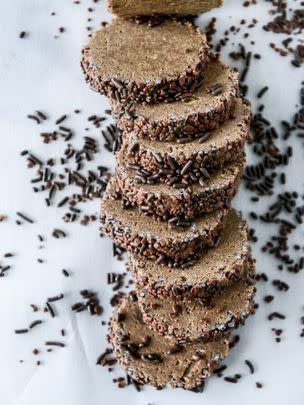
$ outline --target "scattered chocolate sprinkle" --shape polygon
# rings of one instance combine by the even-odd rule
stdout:
[[[29,330],[25,328],[23,329],[19,329],[15,330],[16,335],[17,334],[21,334],[28,333]]]
[[[36,113],[39,118],[39,119],[43,121],[47,119],[47,116],[42,112],[38,110],[37,109]]]
[[[63,115],[56,120],[55,123],[57,125],[61,124],[67,117],[67,115],[65,114]]]
[[[56,296],[50,297],[46,300],[49,302],[54,302],[60,300],[64,298],[64,294],[59,294]]]
[[[258,92],[257,97],[258,98],[262,98],[265,93],[270,89],[268,88],[270,87],[266,86],[264,87]]]
[[[9,252],[7,253],[5,253],[4,256],[5,258],[9,258],[14,256],[13,253]]]
[[[224,380],[230,383],[237,383],[238,381],[238,379],[234,377],[232,377],[226,376],[228,377],[224,377]]]
[[[35,320],[37,321],[33,321],[29,326],[29,329],[31,329],[38,325],[42,323],[42,320]]]
[[[48,302],[46,302],[46,306],[52,318],[53,318],[55,317],[55,313],[50,303]]]
[[[28,114],[30,115],[27,115],[27,119],[28,118],[35,121],[37,124],[40,124],[40,119],[36,116],[32,114]]]
[[[39,310],[37,306],[33,304],[30,305],[33,311],[33,312],[37,312]]]
[[[286,318],[286,316],[278,312],[273,312],[268,316],[268,320],[273,320],[275,318],[280,319],[282,320]]]
[[[65,232],[59,229],[54,229],[52,233],[52,236],[57,239],[61,238],[65,238],[67,236]]]
[[[272,281],[273,286],[274,286],[280,291],[288,291],[289,289],[289,285],[281,280],[276,279]]]
[[[274,297],[275,296],[269,295],[268,295],[264,297],[264,301],[267,303],[269,303],[273,301]]]
[[[69,197],[64,197],[57,205],[58,207],[62,207],[69,201]]]
[[[100,316],[103,312],[103,307],[100,305],[99,300],[96,293],[86,289],[81,291],[80,290],[80,294],[84,300],[76,303],[72,305],[71,309],[77,313],[86,310],[93,316],[94,315]]]
[[[28,168],[33,168],[39,166],[38,174],[30,181],[34,184],[33,191],[37,193],[43,192],[47,193],[45,200],[47,206],[51,206],[55,203],[57,196],[66,193],[57,202],[57,206],[62,207],[66,207],[67,211],[63,216],[64,222],[70,222],[79,221],[82,225],[86,225],[96,220],[96,215],[81,215],[81,211],[76,206],[77,204],[89,202],[94,199],[102,197],[104,191],[106,187],[109,177],[108,169],[106,167],[97,165],[86,173],[84,172],[86,163],[91,162],[99,151],[98,141],[90,136],[85,136],[82,148],[75,147],[70,143],[64,148],[62,156],[58,158],[48,158],[45,163],[28,151],[23,151],[21,155],[26,156]],[[42,132],[41,135],[44,143],[49,143],[62,137],[66,142],[70,140],[73,133],[69,127],[60,125],[63,121],[68,120],[68,115],[64,114],[56,120],[56,128],[52,131]],[[105,148],[111,151],[115,152],[120,148],[121,140],[121,134],[114,124],[110,124],[102,130],[106,138]],[[97,116],[94,121],[89,121],[98,129],[106,118]],[[43,120],[34,114],[32,118],[41,124]],[[54,171],[51,167],[60,165],[61,171]],[[76,171],[70,168],[72,161],[74,161],[76,166]],[[75,193],[74,186],[78,187],[79,192]],[[71,190],[69,194],[66,191]]]
[[[46,341],[45,344],[47,346],[52,346],[65,347],[65,344],[61,342],[53,341]]]
[[[124,283],[123,279],[124,275],[123,274],[111,272],[112,273],[107,273],[107,283],[110,284],[115,284],[114,288],[113,286],[113,291],[116,291],[123,287]]]
[[[253,364],[248,360],[245,360],[245,364],[247,365],[249,369],[251,374],[254,374],[254,368]]]
[[[17,212],[17,215],[25,221],[32,224],[34,223],[34,221],[24,214],[20,212]]]

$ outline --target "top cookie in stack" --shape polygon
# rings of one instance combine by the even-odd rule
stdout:
[[[197,15],[208,11],[223,4],[223,0],[151,0],[109,0],[108,4],[109,6],[109,11],[120,17],[127,18],[131,18],[141,16],[165,15],[178,16]]]
[[[93,89],[107,96],[123,138],[122,147],[117,155],[115,176],[109,181],[102,204],[101,229],[129,254],[129,269],[137,281],[136,290],[123,300],[112,319],[110,326],[110,337],[119,363],[136,381],[160,387],[167,384],[188,389],[196,389],[228,353],[230,332],[245,320],[253,309],[255,265],[251,255],[246,222],[230,207],[232,199],[237,192],[245,160],[245,143],[248,137],[251,113],[250,105],[238,95],[238,74],[209,52],[205,36],[187,20],[160,19],[156,25],[142,21],[117,18],[93,35],[83,52],[82,65],[88,82]],[[110,9],[121,17],[136,17],[140,15],[162,14],[191,15],[219,5],[219,0],[156,1],[109,0]]]

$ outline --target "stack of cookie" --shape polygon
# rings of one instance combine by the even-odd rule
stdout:
[[[238,96],[238,75],[217,57],[210,54],[205,36],[188,21],[171,19],[133,21],[116,18],[111,23],[94,34],[83,51],[82,65],[87,81],[94,90],[107,95],[123,137],[122,147],[116,156],[116,175],[109,181],[102,205],[101,219],[103,231],[128,252],[128,269],[137,281],[136,290],[123,299],[110,323],[110,336],[118,361],[134,380],[160,387],[167,385],[197,390],[229,352],[230,332],[246,319],[253,309],[255,270],[248,239],[246,222],[229,206],[238,188],[245,160],[244,146],[249,132],[251,110],[249,104]],[[125,3],[111,0],[112,8]],[[197,1],[203,7],[209,2]]]

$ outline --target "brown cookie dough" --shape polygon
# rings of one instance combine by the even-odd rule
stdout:
[[[160,181],[171,185],[183,181],[189,184],[195,183],[200,178],[204,179],[207,171],[207,176],[212,171],[219,168],[229,162],[233,162],[238,160],[243,156],[244,152],[245,143],[248,137],[250,124],[251,110],[250,105],[241,99],[237,99],[236,104],[231,117],[217,129],[204,135],[203,138],[184,143],[155,141],[147,138],[140,138],[133,132],[125,134],[122,150],[132,164],[136,164],[152,175]]]
[[[110,12],[124,18],[130,18],[140,16],[163,15],[175,15],[179,16],[190,15],[195,15],[204,13],[214,8],[219,7],[223,4],[223,0],[147,0],[108,0],[108,8]]]
[[[110,323],[110,339],[113,346],[115,356],[121,366],[131,378],[141,384],[148,384],[159,388],[169,385],[174,388],[182,388],[190,390],[197,390],[203,383],[205,378],[209,376],[218,366],[220,362],[228,355],[229,349],[229,337],[218,341],[205,343],[200,342],[189,345],[178,345],[173,340],[165,338],[152,331],[144,324],[135,294],[131,294],[122,301]]]
[[[179,265],[183,267],[187,266],[200,256],[203,247],[212,246],[217,240],[223,226],[223,222],[228,210],[215,211],[202,217],[191,223],[191,226],[182,227],[177,224],[156,221],[150,217],[144,215],[141,211],[136,208],[124,208],[122,201],[117,194],[117,199],[112,198],[111,189],[114,189],[111,182],[108,186],[108,194],[106,194],[101,205],[101,229],[105,233],[118,245],[122,247],[131,253],[156,261],[155,266],[165,262],[170,266],[174,266]]]
[[[235,98],[238,93],[238,73],[216,58],[215,56],[204,71],[203,84],[191,94],[182,100],[173,103],[151,104],[146,105],[133,103],[126,105],[112,101],[112,111],[118,121],[118,125],[122,131],[127,132],[133,131],[139,137],[146,137],[153,140],[170,141],[179,140],[179,142],[184,142],[190,139],[198,139],[204,137],[204,132],[212,130],[216,128],[228,118],[233,107]]]
[[[234,196],[238,188],[240,182],[244,160],[223,166],[220,170],[213,173],[202,183],[196,183],[193,185],[184,187],[183,184],[175,184],[171,186],[161,183],[155,183],[151,177],[146,175],[143,170],[137,170],[129,164],[121,150],[117,155],[117,164],[115,177],[116,191],[120,193],[126,201],[133,205],[137,206],[147,215],[151,215],[164,220],[176,221],[180,219],[186,219],[196,217],[214,210],[222,209],[230,205],[231,200]]]
[[[254,305],[253,299],[255,291],[253,276],[255,273],[254,267],[250,271],[250,276],[237,282],[217,293],[212,295],[208,300],[195,299],[189,300],[184,300],[177,303],[170,299],[158,298],[154,297],[145,290],[138,290],[138,298],[144,321],[151,329],[160,334],[175,338],[179,341],[193,342],[202,341],[206,341],[223,337],[227,333],[236,328],[252,313]]]
[[[116,18],[109,24],[93,34],[87,45],[82,51],[82,60],[81,64],[85,74],[86,80],[95,91],[106,94],[109,99],[125,103],[134,100],[138,102],[152,103],[177,100],[182,98],[197,87],[201,83],[204,69],[208,62],[208,47],[205,36],[189,22],[182,22],[174,20],[166,20],[161,24],[154,27],[150,27],[144,24],[139,25],[122,19]]]
[[[129,255],[129,262],[128,267],[134,277],[138,282],[139,288],[147,290],[151,294],[157,297],[164,298],[169,298],[178,301],[185,299],[201,298],[205,298],[238,281],[246,276],[253,265],[253,260],[251,256],[251,250],[248,239],[248,230],[246,222],[242,219],[240,215],[231,209],[224,221],[224,227],[222,231],[217,245],[207,250],[202,251],[198,260],[185,268],[167,265],[161,266],[156,262],[150,261],[133,254]]]

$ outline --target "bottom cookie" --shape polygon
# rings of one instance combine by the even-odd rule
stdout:
[[[168,385],[174,388],[178,387],[190,390],[199,390],[206,377],[210,376],[224,358],[229,354],[229,337],[213,342],[181,345],[154,332],[148,328],[143,321],[135,293],[132,293],[123,299],[110,323],[110,337],[118,362],[131,378],[142,384],[148,384],[158,388]]]
[[[239,281],[217,293],[212,295],[207,301],[198,299],[186,300],[176,303],[170,299],[156,298],[143,289],[139,291],[138,295],[140,310],[142,311],[144,322],[157,333],[171,337],[183,342],[191,342],[206,341],[221,338],[232,330],[243,324],[245,320],[252,312],[254,307],[254,303],[253,299],[255,291],[254,275],[255,271],[253,266],[246,278]]]

